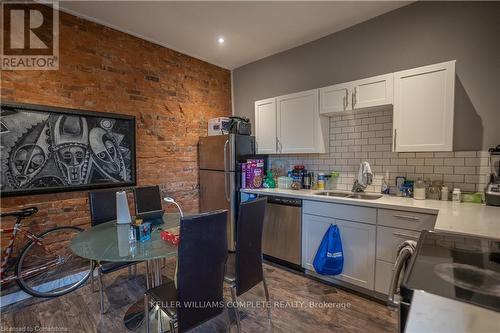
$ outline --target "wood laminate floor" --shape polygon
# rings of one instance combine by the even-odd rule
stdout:
[[[312,332],[316,333],[327,332],[397,332],[397,319],[396,312],[389,310],[386,306],[349,292],[325,284],[269,264],[265,264],[265,268],[271,299],[277,306],[272,308],[272,325],[267,319],[266,308],[248,306],[241,310],[244,314],[242,321],[242,332]],[[53,299],[32,299],[1,309],[1,331],[19,331],[25,327],[26,331],[65,332],[129,332],[122,323],[123,316],[129,306],[137,300],[142,299],[145,286],[143,271],[143,263],[139,267],[137,277],[129,279],[126,269],[104,277],[107,314],[99,315],[99,303],[98,293],[92,293],[89,283],[72,293]],[[225,317],[221,316],[194,330],[194,332],[226,332]],[[260,284],[241,297],[240,301],[252,303],[265,300],[263,290]],[[164,269],[164,275],[172,276],[176,261],[170,260]],[[230,300],[229,289],[225,290],[226,299]],[[237,332],[234,325],[232,331]]]

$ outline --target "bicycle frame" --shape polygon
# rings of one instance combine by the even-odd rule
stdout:
[[[38,237],[29,231],[25,231],[21,229],[21,222],[18,218],[13,228],[4,228],[0,229],[0,234],[11,234],[8,245],[4,251],[3,255],[4,257],[1,264],[0,269],[0,285],[15,280],[16,280],[20,277],[14,274],[4,277],[5,272],[9,267],[8,263],[13,251],[17,233],[20,232],[29,240],[34,242],[43,247],[49,253]],[[57,265],[58,265],[59,259],[55,259],[48,262],[43,265],[34,268],[27,271],[23,274],[23,278],[28,276],[37,274],[42,272]]]

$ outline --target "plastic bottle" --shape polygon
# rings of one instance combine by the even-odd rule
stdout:
[[[389,194],[390,192],[390,188],[388,182],[389,177],[389,173],[387,170],[385,176],[383,176],[381,187],[381,193],[384,194]]]
[[[325,174],[323,173],[318,173],[317,188],[319,190],[324,190],[325,188]]]

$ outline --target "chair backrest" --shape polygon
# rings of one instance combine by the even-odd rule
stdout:
[[[97,191],[89,191],[89,201],[90,209],[91,225],[94,226],[116,219],[116,190],[101,190]]]
[[[162,207],[161,196],[159,186],[148,186],[144,187],[138,187],[134,188],[134,192],[136,215],[146,214],[153,212],[162,212]]]
[[[240,204],[239,213],[237,223],[237,231],[236,254],[235,264],[236,286],[236,292],[238,296],[244,293],[262,281],[263,277],[262,262],[262,239],[263,227],[267,198],[262,198]]]
[[[223,282],[228,249],[227,244],[227,210],[218,211],[182,218],[180,225],[180,240],[178,252],[178,271],[177,278],[178,300],[180,305],[177,310],[179,332],[184,332],[213,318],[223,312],[223,288]]]

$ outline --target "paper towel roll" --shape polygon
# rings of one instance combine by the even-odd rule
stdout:
[[[119,255],[120,257],[124,257],[129,255],[129,250],[130,246],[129,242],[130,230],[131,227],[128,225],[117,225],[117,239],[118,243]]]
[[[128,205],[127,195],[125,191],[117,191],[116,194],[117,223],[120,224],[127,224],[131,223],[131,217]]]

